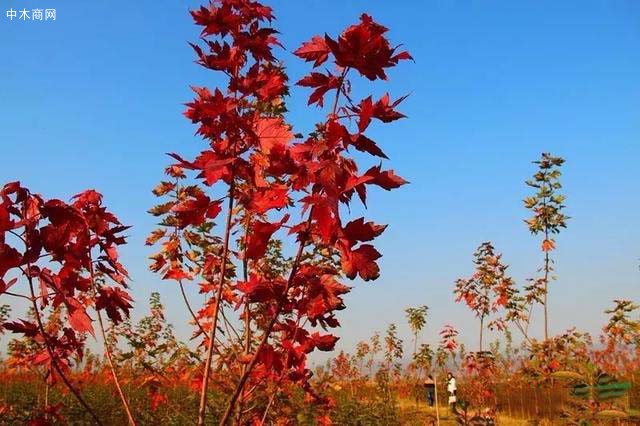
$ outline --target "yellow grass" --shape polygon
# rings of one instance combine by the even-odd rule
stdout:
[[[436,417],[436,411],[434,407],[430,407],[423,401],[420,402],[417,408],[414,400],[408,399],[402,399],[398,401],[399,408],[404,412],[409,414],[413,413],[423,415]],[[499,415],[497,425],[504,426],[525,426],[529,424],[527,420],[513,418],[503,415]],[[455,420],[450,410],[447,406],[440,406],[439,415],[440,413],[440,422],[441,426],[445,426],[456,425]],[[543,422],[540,426],[545,426]]]

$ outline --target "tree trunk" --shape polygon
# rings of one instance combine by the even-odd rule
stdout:
[[[479,351],[482,352],[483,348],[483,338],[484,320],[484,315],[482,315],[480,321],[480,336],[479,347]]]
[[[439,405],[438,396],[438,387],[437,382],[438,384],[437,372],[434,371],[434,399],[436,414],[436,422],[437,426],[440,426]]]

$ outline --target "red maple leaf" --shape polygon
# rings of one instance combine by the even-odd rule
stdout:
[[[339,88],[340,82],[339,78],[327,71],[327,75],[317,72],[313,72],[301,79],[296,84],[303,87],[308,87],[315,88],[308,100],[308,105],[315,103],[320,107],[322,107],[324,103],[324,95],[330,90]]]
[[[365,281],[374,280],[378,278],[379,274],[379,267],[375,261],[382,256],[371,244],[363,244],[354,250],[349,249],[345,244],[339,244],[339,248],[341,256],[341,263],[344,273],[348,278],[353,279],[358,275]]]
[[[320,333],[314,332],[310,337],[312,341],[314,346],[318,348],[321,351],[331,351],[334,349],[335,345],[339,339],[339,337],[330,334],[322,335],[318,334]]]
[[[191,225],[198,226],[204,222],[206,218],[211,219],[215,218],[221,212],[221,202],[210,202],[210,198],[199,191],[194,194],[193,198],[190,198],[175,205],[171,210],[175,215],[179,222],[179,227],[184,228]]]
[[[255,133],[259,140],[260,146],[262,151],[267,154],[273,149],[284,146],[293,138],[293,134],[290,129],[281,118],[262,118],[256,123]]]
[[[28,337],[33,337],[38,335],[39,331],[38,326],[34,323],[24,320],[20,320],[20,322],[6,322],[2,324],[4,328],[15,333],[19,333],[23,334]]]
[[[303,43],[301,47],[294,51],[294,54],[308,62],[314,61],[314,68],[317,67],[326,61],[330,52],[331,52],[324,38],[315,35],[310,41]]]
[[[367,13],[360,16],[360,23],[349,27],[342,33],[336,42],[326,35],[325,40],[335,58],[336,64],[344,68],[350,67],[355,69],[361,74],[371,80],[380,79],[386,79],[385,68],[393,67],[401,60],[412,59],[408,52],[395,53],[396,49],[391,47],[384,35],[388,30],[383,26],[376,23]]]
[[[22,260],[22,255],[14,248],[2,242],[0,245],[0,279],[10,270],[20,265]]]
[[[172,279],[177,281],[185,279],[191,279],[191,275],[185,271],[180,268],[176,267],[172,267],[164,274],[163,279]]]
[[[123,320],[121,312],[127,317],[129,317],[129,311],[132,307],[131,303],[132,299],[128,293],[118,288],[104,287],[104,286],[98,289],[98,296],[95,305],[96,310],[100,310],[104,309],[106,312],[108,317],[116,324],[120,323]]]
[[[349,141],[350,144],[354,146],[357,150],[369,153],[375,156],[381,157],[387,159],[388,158],[384,152],[379,148],[377,144],[366,136],[362,134],[358,134],[356,135],[352,135]]]
[[[252,231],[248,237],[246,244],[246,248],[245,257],[248,259],[259,259],[265,254],[268,243],[273,233],[279,229],[288,219],[290,215],[285,215],[280,222],[273,223],[262,221],[255,221],[252,225]]]
[[[70,309],[69,314],[69,322],[72,328],[79,333],[88,332],[95,337],[94,333],[91,319],[86,312],[84,308],[80,306],[75,307]]]
[[[251,274],[248,281],[238,283],[237,288],[246,295],[247,299],[251,302],[267,302],[275,299],[281,296],[285,283],[280,280],[269,280],[263,279],[259,274]]]
[[[343,229],[343,233],[348,240],[353,243],[357,241],[370,241],[384,232],[387,226],[385,225],[377,225],[372,222],[364,222],[364,216],[348,223]]]
[[[286,185],[273,185],[273,186],[255,193],[251,203],[250,207],[255,213],[262,214],[271,209],[279,209],[287,206],[289,202],[288,194],[289,190]]]
[[[397,188],[403,185],[409,183],[399,176],[394,174],[393,170],[382,171],[380,164],[379,166],[375,166],[369,169],[365,174],[373,178],[366,183],[373,184],[379,186],[385,190],[389,190]]]
[[[555,241],[552,239],[545,239],[542,243],[542,251],[545,252],[553,251],[555,248]]]

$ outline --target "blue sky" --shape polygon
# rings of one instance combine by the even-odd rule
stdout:
[[[379,241],[383,274],[376,283],[356,283],[340,316],[343,326],[339,348],[351,349],[356,342],[396,321],[404,331],[404,307],[426,304],[432,308],[426,337],[434,341],[436,330],[446,323],[457,324],[469,345],[476,342],[476,325],[470,312],[453,302],[452,281],[471,272],[471,254],[481,241],[492,240],[519,282],[535,274],[540,262],[539,241],[530,236],[522,221],[527,215],[521,201],[529,192],[523,181],[535,170],[530,163],[545,150],[567,158],[564,180],[570,223],[558,239],[557,276],[550,295],[551,329],[556,333],[572,325],[596,332],[605,320],[602,312],[614,298],[640,299],[640,229],[638,225],[640,166],[640,3],[633,1],[423,1],[281,0],[272,2],[285,51],[279,52],[294,82],[310,68],[290,53],[313,34],[335,34],[366,12],[391,29],[390,38],[412,52],[416,63],[406,62],[390,73],[390,82],[372,86],[358,80],[360,93],[389,91],[394,97],[411,92],[402,109],[410,118],[372,131],[391,159],[387,164],[412,183],[393,193],[373,193],[367,217],[390,225]],[[191,124],[182,117],[183,103],[191,99],[190,84],[215,86],[219,77],[198,67],[187,43],[199,35],[186,11],[200,3],[192,1],[106,1],[4,0],[0,2],[0,143],[2,147],[0,182],[18,179],[45,196],[66,198],[85,188],[97,188],[124,223],[134,225],[122,258],[134,278],[133,291],[141,314],[150,291],[160,291],[178,331],[186,336],[185,312],[173,282],[163,282],[146,270],[149,250],[142,244],[154,221],[145,211],[155,203],[150,190],[162,176],[167,152],[192,153],[202,147]],[[289,119],[302,131],[321,119],[321,111],[306,107],[306,90],[294,88]],[[9,9],[57,8],[56,22],[9,21],[4,14]]]

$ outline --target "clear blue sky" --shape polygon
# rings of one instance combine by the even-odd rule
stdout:
[[[640,299],[640,229],[638,225],[640,166],[640,3],[633,1],[424,1],[280,0],[273,3],[286,51],[280,52],[294,81],[309,69],[290,53],[313,34],[335,34],[366,12],[391,29],[392,41],[404,44],[416,59],[391,71],[388,87],[375,86],[375,94],[387,89],[395,96],[411,92],[402,109],[410,118],[372,131],[392,160],[388,164],[412,183],[395,192],[373,194],[367,217],[390,225],[378,244],[383,254],[381,278],[372,284],[357,283],[339,317],[343,323],[341,348],[351,349],[356,341],[394,321],[404,326],[404,307],[427,303],[432,309],[427,338],[448,321],[460,327],[465,341],[475,345],[476,324],[464,307],[453,304],[452,281],[471,272],[471,253],[481,241],[492,240],[520,282],[534,274],[539,264],[539,242],[530,237],[522,221],[526,214],[521,201],[529,191],[523,182],[534,170],[530,162],[546,150],[567,158],[564,182],[571,222],[558,239],[557,264],[558,281],[553,283],[550,308],[554,333],[573,325],[596,332],[604,320],[602,312],[614,297]],[[123,258],[135,281],[133,291],[139,303],[136,315],[146,308],[145,300],[153,289],[161,293],[179,332],[186,336],[185,313],[173,282],[163,282],[146,270],[149,251],[142,243],[155,222],[145,211],[156,202],[149,191],[161,177],[170,150],[190,154],[201,147],[191,124],[181,116],[183,103],[190,100],[189,84],[215,85],[217,76],[196,66],[188,42],[199,35],[187,12],[197,1],[148,1],[0,0],[0,104],[1,182],[17,179],[49,197],[68,197],[84,188],[96,188],[105,194],[106,201],[125,223],[134,225]],[[305,106],[307,90],[294,89],[290,118],[303,131],[320,118],[319,111]],[[56,22],[7,21],[6,9],[57,8]]]

